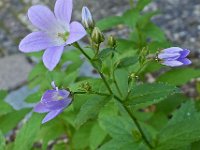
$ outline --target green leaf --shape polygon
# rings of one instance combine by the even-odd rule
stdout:
[[[150,105],[155,104],[166,98],[170,95],[172,95],[176,93],[179,93],[180,91],[179,89],[172,85],[170,85],[162,83],[156,83],[150,84],[146,83],[148,84],[134,85],[129,95],[128,100],[126,103],[128,105],[132,106],[133,108],[136,107],[146,106]]]
[[[122,58],[119,62],[117,67],[120,68],[128,67],[137,63],[138,61],[138,57],[136,56],[132,56],[134,57],[130,57]]]
[[[144,7],[148,5],[152,0],[139,0],[136,7],[137,10],[141,11],[145,8]]]
[[[137,131],[137,130],[134,124],[131,120],[126,118],[127,117],[111,116],[113,117],[108,116],[106,117],[100,118],[100,123],[101,127],[107,131],[112,138],[121,141],[128,141],[126,142],[135,141],[135,142],[139,139],[135,139],[132,132]]]
[[[117,86],[118,85],[120,92],[124,98],[125,97],[126,97],[128,93],[128,75],[129,75],[127,71],[124,69],[117,69],[114,73],[116,81]],[[116,92],[119,94],[118,90],[116,88]],[[117,88],[116,86],[113,87]]]
[[[45,150],[46,150],[48,145],[49,141],[55,140],[55,139],[59,138],[59,136],[63,135],[66,131],[65,132],[66,127],[60,120],[56,118],[57,119],[52,120],[49,122],[43,125],[42,126],[37,136],[36,140],[38,141],[42,141],[42,149]],[[59,119],[60,115],[63,115],[63,113],[59,115],[58,117]]]
[[[97,122],[92,128],[90,135],[89,141],[91,150],[96,150],[101,144],[105,138],[107,134],[99,125]]]
[[[161,42],[166,41],[165,33],[158,27],[153,23],[149,23],[146,27],[142,29],[146,36],[152,40],[153,41],[157,41]]]
[[[39,114],[33,114],[33,116],[31,116],[30,120],[22,127],[17,135],[14,146],[14,150],[24,150],[31,149],[32,146],[35,140],[36,136],[39,131],[41,123],[42,116]]]
[[[192,79],[200,76],[200,70],[198,70],[191,68],[180,68],[176,69],[173,69],[158,77],[157,80],[158,81],[165,82],[175,85],[182,85],[186,83]]]
[[[97,22],[96,26],[97,24],[97,28],[98,27],[102,30],[107,30],[116,26],[123,23],[123,18],[119,16],[111,16],[106,18],[105,18]]]
[[[25,100],[26,102],[30,103],[34,103],[39,102],[42,96],[42,93],[38,92],[36,93],[34,93],[28,96]]]
[[[99,54],[99,58],[102,59],[102,60],[111,55],[111,54],[117,52],[115,50],[111,48],[106,48],[108,49],[103,49]]]
[[[2,132],[0,130],[0,150],[5,150],[5,143],[6,145],[5,141],[6,143],[4,136]]]
[[[92,119],[96,117],[103,106],[111,99],[110,97],[96,96],[94,97],[92,97],[85,102],[82,106],[79,113],[78,114],[75,120],[75,124],[78,126],[80,126],[84,124],[87,120]]]
[[[53,146],[53,150],[68,150],[68,148],[66,144],[67,143],[58,143],[60,144],[56,144]]]
[[[158,135],[158,140],[156,150],[167,150],[179,148],[188,146],[189,144],[194,142],[200,140],[200,127],[199,129],[200,123],[200,113],[196,111],[194,104],[194,102],[190,101],[189,101],[184,104],[181,107],[178,111],[174,113],[173,117],[169,122],[166,127],[163,128]]]
[[[80,127],[75,133],[74,135],[73,133],[72,141],[73,149],[78,150],[84,150],[84,149],[88,150],[89,148],[89,136],[93,125],[94,124],[90,122],[88,123],[87,123]]]
[[[139,144],[135,143],[132,141],[125,141],[115,140],[113,139],[111,140],[103,145],[103,146],[98,149],[99,150],[139,150],[139,146]],[[145,148],[146,149],[140,149],[141,150],[149,150]]]
[[[139,11],[134,9],[130,9],[132,10],[128,10],[128,11],[124,13],[123,18],[125,24],[132,28],[134,28],[136,26],[137,22],[140,17]]]
[[[7,133],[15,127],[17,126],[17,125],[25,116],[30,110],[31,109],[22,109],[24,110],[17,111],[13,111],[5,115],[1,116],[0,117],[1,122],[0,123],[0,128],[2,132],[2,133],[6,134]]]
[[[168,97],[163,101],[162,101],[156,105],[156,112],[159,113],[163,113],[167,115],[172,114],[170,113],[177,109],[177,107],[181,105],[181,103],[187,100],[188,100],[188,98],[182,94],[178,93],[180,94],[175,94]]]
[[[0,90],[0,116],[4,115],[12,111],[13,111],[13,109],[9,104],[4,101],[5,97],[7,96],[7,92],[2,90]]]

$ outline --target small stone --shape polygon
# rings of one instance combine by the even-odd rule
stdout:
[[[32,67],[28,62],[23,54],[16,54],[11,56],[7,56],[5,57],[0,59],[0,89],[6,89],[4,90],[12,89],[18,86],[26,81],[29,73],[31,71]]]

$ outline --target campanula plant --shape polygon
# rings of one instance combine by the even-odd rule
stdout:
[[[158,14],[154,12],[143,13],[144,7],[150,3],[150,0],[139,0],[135,6],[131,1],[131,8],[123,13],[121,16],[111,16],[98,21],[95,20],[89,8],[85,6],[80,11],[80,18],[82,18],[82,24],[78,22],[71,22],[72,9],[74,1],[70,0],[56,0],[54,10],[54,14],[48,7],[41,5],[32,6],[28,11],[28,17],[31,22],[39,31],[33,32],[22,39],[19,45],[19,51],[27,53],[45,50],[42,58],[38,57],[43,63],[39,62],[33,69],[29,77],[29,86],[35,87],[39,87],[37,92],[27,98],[27,102],[35,102],[32,111],[32,116],[23,126],[19,131],[13,145],[14,149],[26,150],[34,148],[34,143],[37,143],[43,149],[51,148],[56,149],[86,150],[164,150],[195,149],[200,143],[200,115],[198,102],[194,101],[184,95],[180,87],[194,78],[198,77],[200,72],[192,68],[192,62],[189,55],[191,50],[183,48],[172,46],[165,37],[164,32],[151,21],[152,16]],[[110,29],[114,29],[119,25],[128,28],[128,38],[106,34]],[[84,37],[86,42],[81,45],[79,41]],[[83,67],[86,62],[89,67]],[[66,47],[71,50],[64,51]],[[47,113],[44,118],[43,113]],[[25,137],[29,134],[30,138]]]

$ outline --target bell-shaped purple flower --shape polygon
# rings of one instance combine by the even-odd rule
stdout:
[[[191,64],[191,61],[187,58],[185,58],[189,55],[190,51],[188,49],[184,49],[177,47],[170,47],[172,48],[168,48],[163,50],[158,54],[158,58],[160,59],[162,64],[168,66],[172,67],[176,67],[183,66]]]
[[[52,90],[47,90],[42,97],[40,102],[34,107],[34,112],[43,113],[48,113],[45,117],[42,122],[42,124],[47,122],[51,120],[61,113],[71,102],[73,100],[70,97],[70,92],[65,90],[60,90],[56,87],[54,83],[52,84],[54,89]]]
[[[73,3],[72,0],[57,0],[55,4],[54,13],[47,7],[42,5],[36,5],[31,7],[28,11],[28,17],[32,24],[40,30],[36,32],[33,32],[25,37],[20,43],[19,46],[20,51],[27,53],[45,50],[43,57],[43,61],[45,66],[51,71],[55,68],[57,64],[58,64],[63,52],[64,48],[64,46],[71,44],[79,40],[85,36],[86,32],[83,26],[78,22],[71,22],[72,8]]]

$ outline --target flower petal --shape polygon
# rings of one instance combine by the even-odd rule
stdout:
[[[20,42],[19,46],[19,50],[26,53],[30,52],[34,52],[43,50],[49,47],[53,46],[53,42],[52,41],[46,33],[42,32],[33,32],[28,35]]]
[[[162,64],[167,66],[174,67],[182,66],[184,64],[182,62],[175,60],[169,61],[167,60],[162,63]]]
[[[192,63],[189,59],[185,58],[181,59],[179,59],[177,60],[183,63],[183,65],[190,65]]]
[[[184,58],[188,56],[190,52],[190,50],[185,49],[179,53],[181,54],[180,58]]]
[[[56,17],[59,21],[65,22],[69,24],[71,19],[72,11],[73,4],[72,0],[57,0],[55,4],[54,12]]]
[[[51,101],[44,103],[45,107],[50,110],[52,111],[55,110],[63,109],[67,107],[71,102],[71,98],[67,98],[63,100]]]
[[[65,90],[57,90],[59,91],[55,90],[47,90],[44,94],[41,100],[41,102],[45,103],[46,102],[52,101],[56,101],[60,99],[60,97],[63,97],[63,99],[66,99],[69,95],[71,93]]]
[[[28,13],[29,20],[33,23],[32,24],[41,30],[45,31],[49,31],[56,27],[57,22],[55,17],[53,13],[48,7],[41,5],[36,5],[29,8]]]
[[[182,51],[183,51],[183,49],[178,47],[172,47],[170,48],[164,49],[163,52],[168,53],[178,53]]]
[[[59,62],[63,52],[64,48],[65,47],[61,46],[59,47],[53,47],[49,48],[44,52],[43,56],[43,60],[44,64],[48,69],[50,71],[52,71],[56,66]]]
[[[171,60],[175,60],[179,58],[180,56],[180,54],[178,53],[160,53],[158,56],[159,59],[164,59]]]
[[[43,113],[49,112],[50,110],[46,108],[44,104],[40,102],[34,107],[34,112]]]
[[[49,112],[42,121],[42,125],[43,124],[51,120],[61,113],[63,110],[61,109],[62,110],[57,110]]]
[[[87,34],[86,31],[82,25],[78,22],[72,22],[70,25],[70,34],[66,43],[67,45],[70,44],[71,44],[79,40],[85,36]]]

